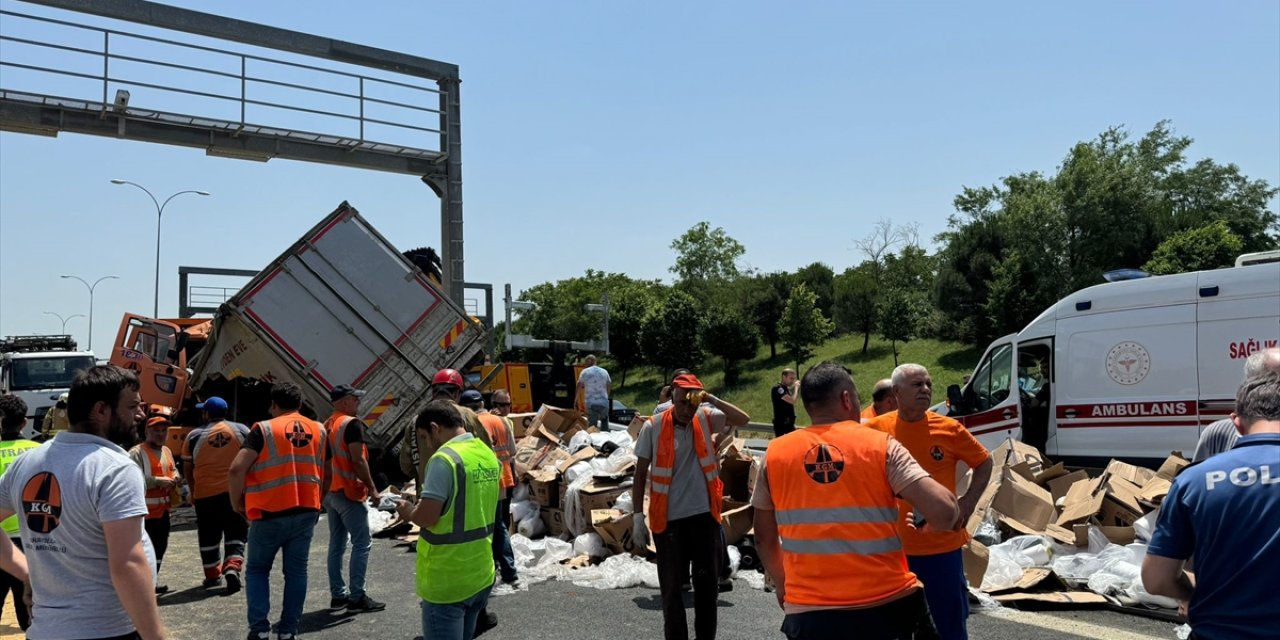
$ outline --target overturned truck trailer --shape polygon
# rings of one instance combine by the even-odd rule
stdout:
[[[192,389],[198,389],[213,381],[245,378],[269,383],[293,381],[303,389],[304,401],[323,418],[330,412],[329,391],[338,384],[351,384],[366,391],[357,414],[367,423],[374,447],[391,446],[401,426],[428,402],[431,377],[441,368],[463,368],[481,351],[485,337],[485,327],[469,316],[371,226],[354,208],[344,202],[221,306],[213,322],[208,342],[193,364]]]

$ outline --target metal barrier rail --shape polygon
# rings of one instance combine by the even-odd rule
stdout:
[[[9,68],[101,83],[101,96],[46,96],[51,98],[92,103],[100,99],[99,107],[105,112],[113,107],[110,88],[141,88],[220,101],[239,105],[239,121],[227,120],[242,130],[275,128],[318,137],[340,137],[362,147],[377,147],[411,155],[438,155],[442,131],[439,127],[370,116],[370,108],[404,109],[412,115],[439,121],[442,113],[438,108],[417,105],[387,97],[379,90],[399,90],[426,97],[437,104],[441,103],[439,89],[307,64],[78,23],[0,8],[0,42],[34,47],[51,57],[58,52],[102,60],[101,74],[48,66],[14,59],[13,47],[0,47],[0,68]],[[249,107],[260,107],[329,118],[356,125],[349,136],[309,132],[248,121]],[[118,69],[113,73],[112,62],[140,65],[153,72],[167,70],[187,74],[184,79],[202,82],[220,79],[239,81],[239,94],[185,88],[180,86],[123,77]],[[184,52],[211,57],[222,56],[239,62],[239,72],[233,72],[117,52],[137,43],[178,47]],[[9,34],[21,20],[32,21],[66,33],[78,31],[101,35],[101,49],[46,41]],[[334,90],[250,71],[250,63],[279,66],[299,72],[321,74],[319,78],[354,84],[353,91]],[[268,88],[295,90],[317,100],[353,101],[351,112],[321,108],[305,99],[299,103],[279,102],[257,97]],[[411,136],[428,138],[434,145],[402,145],[366,139],[366,125],[378,125],[410,132]],[[126,114],[131,117],[183,116],[208,121],[208,117],[130,106]],[[0,89],[40,95],[44,92],[5,86]]]

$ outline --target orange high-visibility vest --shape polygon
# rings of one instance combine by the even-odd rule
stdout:
[[[150,465],[150,476],[157,478],[164,478],[172,480],[176,478],[176,465],[167,447],[162,447],[158,457],[147,442],[139,445],[146,454]],[[145,519],[154,519],[162,517],[171,507],[171,489],[157,487],[146,491],[145,496],[145,501],[148,511]]]
[[[888,436],[852,421],[812,426],[773,440],[766,451],[765,471],[777,521],[785,573],[785,600],[795,605],[850,606],[870,605],[893,598],[917,586],[916,577],[908,568],[896,527],[898,512],[897,501],[886,475]]]
[[[368,497],[368,488],[356,477],[354,461],[349,446],[345,441],[345,431],[355,417],[334,413],[326,421],[324,426],[329,435],[328,439],[331,456],[332,474],[330,492],[342,491],[347,498],[353,501],[362,502]],[[367,447],[362,447],[362,459],[367,460]]]
[[[502,472],[500,483],[500,489],[505,490],[515,486],[513,461],[515,454],[515,447],[512,423],[507,419],[488,412],[476,414],[482,425],[490,437],[490,445],[501,466]]]
[[[243,445],[243,436],[224,420],[210,425],[201,431],[194,441],[190,443],[190,455],[194,469],[191,495],[193,500],[214,496],[228,492],[228,471],[234,459]]]
[[[264,446],[247,474],[245,491],[246,515],[251,522],[261,519],[264,512],[278,512],[300,507],[319,510],[321,504],[320,487],[322,480],[322,448],[326,436],[323,425],[293,412],[257,424],[263,434]]]
[[[649,510],[649,529],[655,533],[662,533],[666,529],[670,487],[674,476],[675,458],[674,409],[669,409],[661,414],[656,456],[651,466],[650,475],[652,480]],[[706,409],[697,410],[689,427],[693,432],[695,452],[705,479],[711,514],[718,524],[721,520],[723,486],[718,476],[718,463],[714,451],[708,451],[703,430],[710,430],[710,414]]]

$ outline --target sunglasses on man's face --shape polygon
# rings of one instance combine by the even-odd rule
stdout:
[[[497,408],[508,408],[512,406],[512,402],[493,402],[493,406]]]

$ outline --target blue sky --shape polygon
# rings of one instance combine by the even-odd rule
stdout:
[[[1237,163],[1247,175],[1280,184],[1280,3],[1262,0],[1226,3],[1186,2],[787,3],[735,2],[175,2],[171,4],[451,62],[461,67],[467,279],[522,288],[595,269],[668,279],[671,240],[701,219],[723,228],[747,247],[745,263],[760,270],[793,269],[819,259],[840,270],[861,260],[852,245],[879,218],[918,223],[925,240],[942,230],[961,186],[989,184],[1014,171],[1054,169],[1072,144],[1117,124],[1141,134],[1162,118],[1196,140],[1190,155]],[[342,200],[350,201],[399,248],[439,244],[438,199],[414,177],[278,160],[262,163],[207,157],[199,150],[68,134],[51,138],[0,132],[0,335],[55,331],[59,323],[45,312],[87,313],[86,289],[58,275],[120,276],[98,288],[95,312],[95,350],[105,353],[122,313],[152,309],[155,209],[139,190],[108,184],[111,177],[137,181],[161,197],[182,189],[207,189],[212,197],[179,197],[164,213],[160,315],[177,313],[177,265],[260,269]],[[38,39],[36,34],[0,16],[0,32]],[[0,87],[23,90],[19,74],[0,67]],[[42,7],[0,0],[2,8],[50,16]],[[84,344],[88,325],[76,318],[67,326]]]

